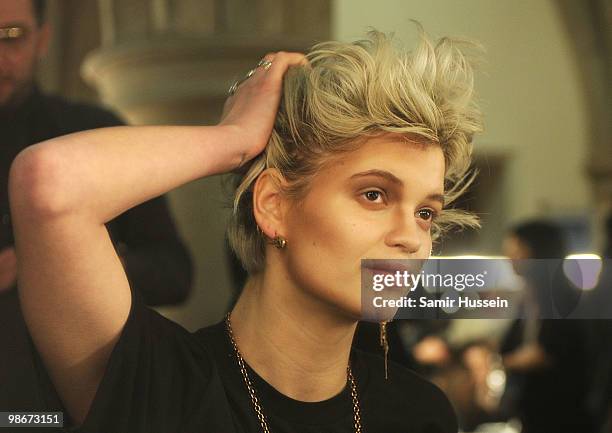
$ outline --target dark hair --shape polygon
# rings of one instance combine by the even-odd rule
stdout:
[[[544,220],[534,220],[514,226],[509,232],[517,237],[531,249],[531,258],[539,259],[548,258],[564,258],[567,254],[567,249],[564,235],[562,229],[554,223]]]
[[[39,26],[41,26],[45,21],[46,4],[47,4],[46,0],[32,0],[32,5],[37,24]]]

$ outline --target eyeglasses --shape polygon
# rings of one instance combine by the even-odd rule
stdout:
[[[4,28],[0,28],[0,41],[11,40],[18,40],[22,38],[27,34],[27,30],[22,27],[6,27]]]

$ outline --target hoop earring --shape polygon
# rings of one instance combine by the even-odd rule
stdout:
[[[385,379],[388,379],[388,355],[389,347],[387,337],[387,333],[386,326],[388,322],[386,321],[381,321],[379,325],[380,325],[380,336],[379,340],[380,344],[383,347],[384,355]]]

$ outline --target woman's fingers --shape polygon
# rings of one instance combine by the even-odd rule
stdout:
[[[220,125],[232,126],[236,136],[236,143],[240,143],[245,160],[251,159],[264,150],[271,133],[281,97],[283,76],[289,67],[306,64],[306,57],[300,53],[277,52],[268,54],[231,89],[235,92],[226,100]]]
[[[257,86],[262,83],[268,83],[273,86],[276,85],[280,91],[280,83],[284,74],[289,67],[297,65],[302,65],[307,62],[305,55],[301,53],[285,52],[267,53],[262,59],[271,62],[270,67],[260,66],[255,67],[251,76],[243,78],[235,90],[234,96],[239,90]]]
[[[280,81],[283,77],[288,68],[292,66],[304,65],[307,61],[305,55],[301,53],[289,52],[277,52],[271,67],[268,72],[270,80],[276,81]]]
[[[256,65],[231,87],[229,92],[230,94],[225,102],[221,118],[222,123],[230,118],[236,121],[236,116],[240,117],[244,113],[245,105],[249,105],[255,102],[261,107],[270,104],[277,106],[280,98],[282,79],[285,72],[290,66],[306,64],[306,57],[300,53],[277,52],[275,53],[269,53],[264,56],[258,65]]]
[[[270,67],[275,57],[275,53],[269,53],[261,59],[260,63],[250,70],[240,79],[235,82],[229,92],[230,94],[228,99],[233,97],[237,93],[239,89],[244,87],[248,84],[252,84],[257,78],[267,71]],[[265,65],[264,61],[270,62],[270,65]]]

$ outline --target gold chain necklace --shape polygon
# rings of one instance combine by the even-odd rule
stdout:
[[[226,315],[225,321],[226,329],[235,352],[240,370],[252,403],[263,432],[264,433],[270,433],[265,417],[254,388],[248,374],[245,362],[241,355],[237,345],[234,339],[230,319],[230,314],[229,311]],[[357,392],[357,388],[351,368],[349,363],[347,367],[347,375],[350,383],[354,418],[354,427],[356,433],[362,433],[361,419],[360,414],[360,409]]]

